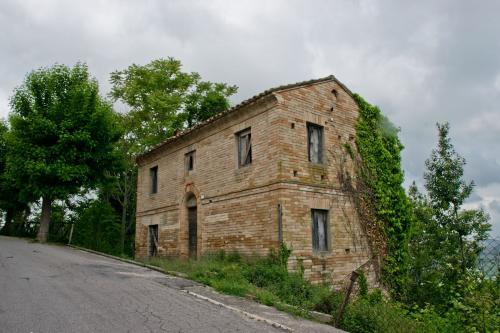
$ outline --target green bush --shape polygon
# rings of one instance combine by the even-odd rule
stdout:
[[[328,314],[335,316],[337,313],[343,297],[342,293],[337,292],[333,291],[328,288],[323,288],[316,293],[316,297],[313,301],[314,306],[312,310]]]
[[[232,295],[250,297],[265,305],[270,305],[293,314],[308,317],[308,311],[314,310],[336,316],[344,294],[332,290],[329,284],[312,284],[304,278],[302,269],[297,272],[288,272],[285,263],[286,256],[279,252],[273,252],[264,258],[247,258],[235,253],[226,253],[221,251],[195,260],[152,258],[149,262],[170,271],[184,272],[189,278],[208,285],[220,292]],[[403,304],[385,299],[381,290],[377,289],[370,291],[363,274],[358,280],[360,292],[350,298],[340,327],[352,333],[382,332],[495,332],[495,328],[500,326],[498,319],[498,291],[492,293],[498,282],[490,281],[474,291],[469,293],[470,297],[456,303],[454,309],[445,313],[440,313],[430,306],[423,308],[406,308]]]
[[[329,312],[336,307],[337,299],[330,301],[330,297],[335,298],[328,285],[314,285],[305,279],[302,272],[288,272],[286,265],[290,251],[284,245],[277,251],[271,251],[267,257],[261,258],[244,258],[236,253],[228,253],[221,251],[205,256],[196,260],[188,260],[160,258],[150,258],[149,263],[163,268],[167,271],[177,271],[185,273],[191,279],[208,285],[221,292],[239,296],[249,296],[264,304],[282,306],[285,311],[304,315],[306,310],[318,310],[325,309]],[[286,306],[284,304],[292,305],[292,307]]]
[[[72,243],[76,245],[106,253],[119,255],[121,254],[119,240],[120,242],[120,220],[112,206],[108,202],[97,199],[86,202],[77,208],[77,214],[74,221],[74,230]]]
[[[407,312],[394,303],[383,302],[373,303],[364,298],[362,298],[350,304],[349,304],[341,324],[342,328],[350,332],[363,333],[371,333],[380,332],[389,333],[393,332],[396,333],[403,332],[407,333],[416,332],[425,332],[421,330],[421,324],[409,316]]]
[[[270,291],[263,289],[256,289],[255,292],[255,297],[257,301],[263,304],[270,306],[280,303],[280,298]]]
[[[246,279],[251,283],[260,288],[270,287],[286,279],[288,274],[287,270],[282,266],[270,263],[269,260],[259,260],[253,265],[247,265],[247,266],[243,273]]]

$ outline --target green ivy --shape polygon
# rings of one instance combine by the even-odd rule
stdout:
[[[359,107],[359,115],[356,129],[357,133],[356,142],[362,161],[362,167],[358,168],[359,176],[372,191],[372,206],[382,233],[386,237],[387,252],[382,269],[382,276],[385,283],[390,286],[393,294],[396,298],[403,298],[409,261],[408,248],[408,239],[412,217],[410,203],[402,186],[404,175],[401,166],[401,153],[403,146],[398,138],[398,130],[381,112],[379,108],[368,103],[360,96],[355,93],[354,98]]]

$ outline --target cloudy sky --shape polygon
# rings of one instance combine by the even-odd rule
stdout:
[[[396,1],[341,1],[279,1],[107,1],[4,0],[0,4],[0,116],[5,119],[9,111],[8,100],[14,87],[21,83],[26,73],[33,69],[58,63],[72,65],[78,61],[85,61],[100,83],[103,94],[109,91],[109,72],[126,67],[133,63],[144,64],[154,59],[171,56],[182,60],[185,71],[197,71],[207,80],[225,82],[239,86],[239,92],[233,99],[233,104],[273,86],[334,74],[351,89],[382,108],[385,114],[401,128],[401,138],[406,148],[403,155],[407,184],[414,180],[421,184],[425,161],[436,142],[435,122],[449,121],[451,125],[451,135],[457,151],[467,159],[466,176],[476,182],[476,190],[468,205],[472,207],[484,207],[491,215],[495,236],[500,237],[500,40],[500,1]]]

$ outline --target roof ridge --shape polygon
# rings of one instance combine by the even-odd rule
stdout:
[[[242,101],[234,106],[209,118],[202,122],[193,126],[180,131],[175,135],[163,141],[152,147],[147,151],[136,156],[136,160],[137,160],[149,154],[163,146],[200,128],[205,126],[214,121],[247,105],[275,92],[299,87],[312,84],[328,81],[334,81],[338,84],[348,93],[352,96],[352,92],[342,83],[336,79],[335,75],[331,75],[320,78],[307,80],[279,86],[265,90],[262,92]]]

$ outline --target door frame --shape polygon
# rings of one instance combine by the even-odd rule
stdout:
[[[199,233],[198,212],[198,206],[197,199],[196,195],[192,192],[187,192],[185,199],[185,213],[186,211],[185,217],[187,233],[187,253],[188,257],[196,259],[198,255],[198,249],[199,251],[198,242]],[[196,233],[194,240],[194,246],[191,242],[192,238],[191,231],[192,233],[192,221],[189,220],[194,216],[191,215],[193,210],[195,211],[194,220],[194,224],[195,224],[194,228]]]
[[[159,232],[159,228],[158,224],[152,224],[148,226],[148,255],[149,257],[153,257],[158,256],[158,250]],[[153,243],[151,242],[154,241]]]
[[[197,255],[198,243],[198,227],[197,210],[197,206],[192,207],[187,207],[188,213],[187,215],[188,219],[188,254],[190,258],[196,259]],[[194,233],[194,235],[191,234]]]

